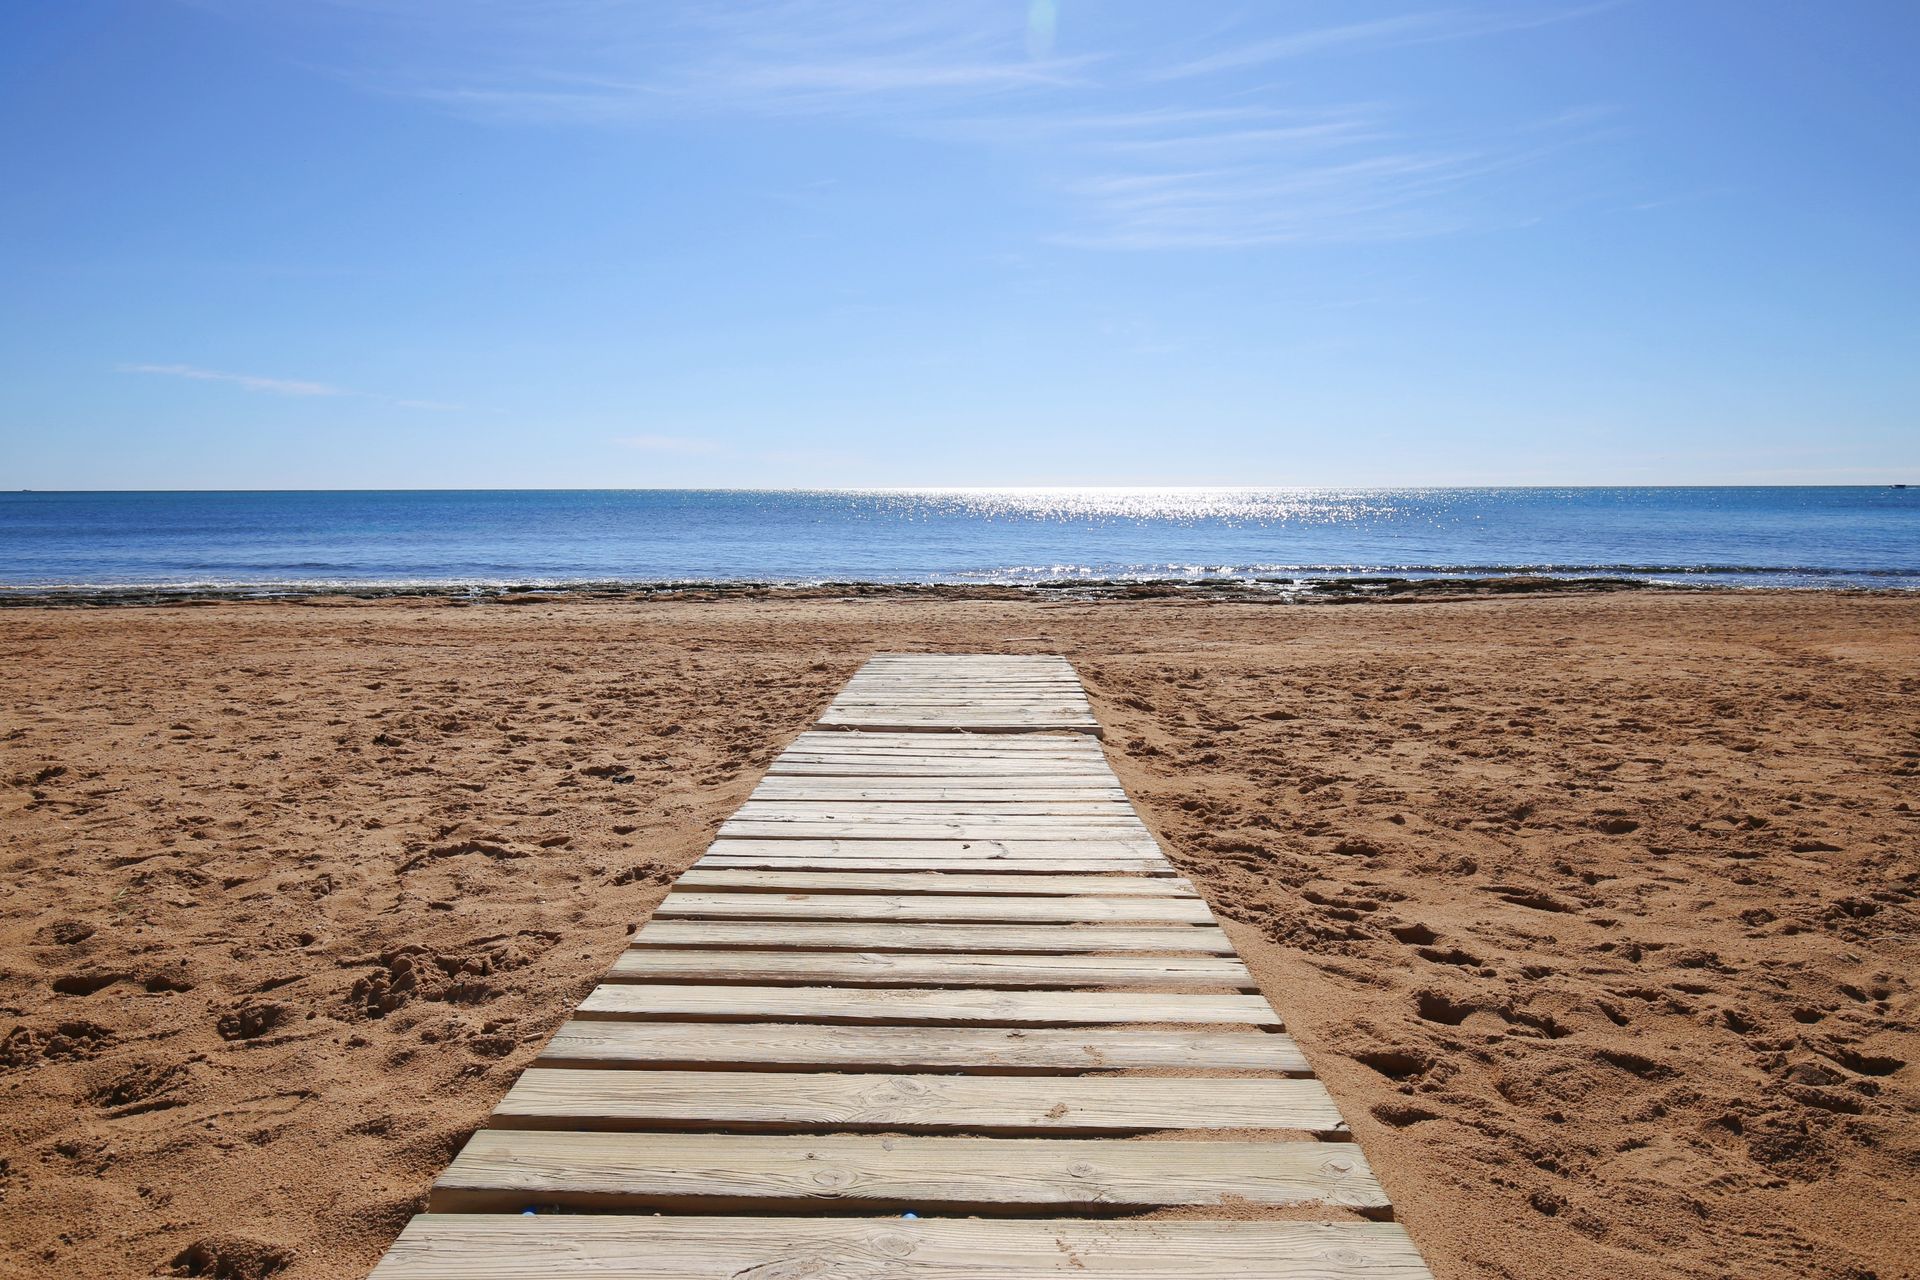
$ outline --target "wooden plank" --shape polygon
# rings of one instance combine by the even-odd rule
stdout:
[[[1011,686],[1004,689],[977,686],[971,689],[896,684],[863,688],[850,688],[830,701],[829,709],[866,708],[897,706],[924,706],[945,709],[975,709],[1004,710],[1025,714],[1090,714],[1090,706],[1084,695],[1058,690],[1034,690]]]
[[[796,748],[891,750],[1012,753],[1036,753],[1056,755],[1100,756],[1103,748],[1081,735],[1065,732],[1050,736],[1028,737],[1009,737],[962,729],[899,731],[869,730],[854,734],[832,729],[809,729],[792,739],[790,745]]]
[[[855,678],[870,672],[939,670],[948,667],[968,672],[1007,669],[1021,671],[1055,671],[1073,674],[1074,667],[1063,655],[1047,654],[951,654],[916,652],[874,654],[856,673]]]
[[[906,721],[923,721],[937,729],[979,720],[1012,722],[1027,726],[1061,729],[1095,722],[1086,708],[1015,703],[997,707],[969,699],[946,704],[931,701],[917,702],[901,699],[889,699],[867,703],[848,703],[829,706],[818,723],[831,726],[837,717],[844,723],[858,722],[863,719],[890,716]]]
[[[538,1061],[549,1066],[726,1070],[945,1071],[979,1074],[1053,1075],[1130,1069],[1233,1070],[1309,1075],[1307,1063],[1290,1037],[1275,1032],[1159,1031],[1103,1027],[998,1029],[958,1027],[836,1026],[768,1023],[635,1023],[577,1019],[566,1022],[541,1051]]]
[[[891,708],[930,710],[944,714],[951,712],[1002,712],[1024,716],[1077,716],[1091,718],[1091,708],[1086,699],[1079,695],[1012,689],[1001,691],[981,689],[969,691],[902,687],[854,691],[834,699],[828,706],[829,711],[881,710]]]
[[[1281,1130],[1335,1138],[1345,1134],[1345,1124],[1322,1083],[1312,1078],[1049,1077],[679,1071],[634,1072],[535,1067],[524,1072],[492,1114],[489,1127],[604,1131],[693,1130],[723,1129],[730,1132],[863,1132],[1100,1135],[1140,1134],[1163,1130]]]
[[[861,798],[858,792],[880,790],[892,796],[912,798],[942,798],[942,793],[954,791],[981,792],[986,799],[1036,799],[1055,794],[1066,800],[1126,800],[1126,792],[1112,776],[1087,771],[1077,776],[1037,776],[1028,768],[1013,774],[978,776],[955,775],[929,776],[923,773],[910,776],[799,776],[770,773],[755,789],[776,793],[800,793],[812,796]]]
[[[1182,878],[1121,875],[1068,874],[1051,876],[914,872],[878,874],[776,870],[771,871],[714,869],[696,866],[681,875],[675,888],[731,891],[865,893],[897,894],[918,893],[988,895],[1196,897],[1192,885]]]
[[[870,775],[866,785],[905,791],[921,791],[954,786],[996,791],[1017,790],[1040,790],[1111,791],[1121,789],[1117,779],[1108,771],[1088,767],[1063,773],[1051,772],[1067,766],[1050,762],[1030,764],[1011,773],[970,777],[964,770],[981,768],[982,761],[953,766],[956,772],[948,776],[874,777]],[[835,777],[815,778],[797,777],[784,774],[770,774],[763,781],[783,788],[848,789],[862,785],[858,778]],[[1017,766],[1021,762],[1006,762]]]
[[[946,777],[963,780],[975,777],[997,780],[1011,778],[1113,784],[1114,776],[1104,762],[1084,762],[1051,758],[1032,761],[1006,756],[969,758],[917,756],[900,754],[844,755],[811,751],[778,758],[770,765],[770,776],[799,776],[810,770],[829,768],[844,770],[867,769],[872,777],[908,776],[929,779]]]
[[[868,736],[846,733],[839,736],[850,739],[844,747],[796,746],[776,758],[775,763],[869,763],[875,765],[912,765],[931,768],[977,769],[1002,769],[1017,765],[1037,773],[1050,772],[1111,775],[1111,768],[1096,746],[1083,753],[988,751],[963,751],[951,748],[919,747],[880,747],[851,740]],[[1008,741],[1003,736],[995,741]]]
[[[880,760],[904,758],[954,762],[1023,760],[1073,766],[1108,766],[1102,747],[1080,735],[951,735],[933,731],[893,736],[872,732],[832,731],[809,735],[792,743],[784,754],[797,756],[824,755],[839,758],[862,757]]]
[[[894,859],[931,866],[943,860],[958,863],[985,862],[988,870],[1013,874],[1036,868],[1033,864],[1049,861],[1071,864],[1061,873],[1069,873],[1087,864],[1109,861],[1144,861],[1164,873],[1170,866],[1156,848],[1133,842],[1111,840],[972,842],[932,840],[860,840],[775,838],[771,839],[725,837],[712,843],[706,856],[718,858],[777,859],[780,866],[791,866],[795,860]]]
[[[1001,690],[978,688],[970,690],[901,686],[852,690],[832,700],[828,710],[869,710],[893,707],[912,708],[929,708],[941,711],[1005,711],[1020,715],[1092,716],[1090,706],[1085,696],[1057,691],[1024,690],[1016,688]]]
[[[1433,1280],[1399,1224],[1389,1222],[1115,1221],[1039,1219],[866,1219],[854,1217],[628,1217],[425,1214],[412,1219],[370,1280],[708,1280],[797,1277],[843,1280],[1036,1280],[1066,1276],[1144,1280]]]
[[[1144,825],[1131,804],[1103,800],[1035,803],[1016,802],[896,803],[850,800],[748,800],[737,809],[732,821],[881,822],[892,824],[939,824],[995,822],[1011,827],[1109,827],[1127,830],[1145,830]]]
[[[1047,705],[1051,703],[1086,703],[1085,692],[1062,681],[1047,678],[1009,677],[1003,680],[987,680],[976,677],[958,676],[943,679],[901,678],[851,681],[836,696],[835,700],[864,700],[888,696],[961,698],[971,693],[981,697],[1026,701],[1028,705]]]
[[[1158,858],[1159,850],[1150,835],[1144,838],[1135,837],[1074,841],[921,839],[917,840],[759,839],[722,837],[709,846],[710,854],[730,856],[776,855],[804,857],[834,855],[918,857],[923,856],[956,856],[998,858],[1092,859],[1142,856]]]
[[[819,920],[761,921],[652,919],[631,940],[638,946],[725,947],[872,950],[912,952],[1105,953],[1194,953],[1212,955],[1234,955],[1232,943],[1218,927],[1089,926],[1070,923],[1016,925],[913,923],[903,924],[839,923]]]
[[[820,724],[851,728],[865,727],[895,730],[911,730],[917,727],[940,728],[957,724],[970,726],[980,731],[1007,734],[1030,732],[1051,732],[1062,728],[1079,730],[1097,738],[1103,736],[1104,731],[1098,723],[1090,718],[1084,721],[1039,722],[986,717],[965,717],[957,715],[951,717],[918,719],[893,714],[864,716],[859,713],[824,712]]]
[[[565,1133],[517,1130],[480,1130],[435,1184],[428,1205],[432,1212],[514,1212],[529,1204],[589,1209],[794,1208],[798,1203],[887,1212],[1027,1213],[1040,1206],[1110,1212],[1183,1205],[1328,1205],[1383,1211],[1387,1199],[1352,1143],[1195,1141],[1171,1142],[1087,1139]]]
[[[1058,713],[1090,714],[1090,705],[1083,694],[1059,688],[1043,689],[1011,684],[1003,687],[975,684],[971,688],[899,682],[891,684],[849,688],[830,701],[829,708],[904,706],[919,705],[961,709],[976,708],[1004,709],[1028,713]]]
[[[933,697],[953,699],[976,697],[998,701],[1024,701],[1030,703],[1068,703],[1087,705],[1085,692],[1072,682],[1047,678],[1024,678],[984,681],[963,678],[913,679],[901,678],[859,682],[849,685],[840,697],[861,700],[893,696],[912,697]]]
[[[843,788],[866,787],[903,791],[953,787],[987,790],[1082,791],[1110,791],[1122,788],[1115,777],[1104,769],[1069,770],[1059,764],[1029,765],[1013,760],[954,765],[944,762],[850,762],[815,756],[796,762],[775,761],[762,781],[786,789],[823,784]]]
[[[1109,766],[1102,746],[1081,734],[1027,735],[953,735],[930,730],[895,736],[872,731],[829,730],[807,735],[788,744],[782,754],[798,756],[821,755],[843,758],[856,756],[881,760],[892,758],[923,758],[960,763],[972,761],[991,762],[1019,759],[1073,767]]]
[[[1039,956],[997,953],[914,954],[835,951],[816,952],[668,949],[646,944],[619,955],[606,976],[608,981],[830,986],[962,986],[984,988],[1131,988],[1189,986],[1258,990],[1250,974],[1237,958],[1195,957],[1110,957],[1084,954]]]
[[[1061,1026],[1142,1023],[1178,1025],[1230,1024],[1281,1029],[1280,1020],[1261,996],[1111,991],[1028,991],[638,984],[607,983],[593,989],[578,1007],[579,1017],[592,1018],[924,1024]]]
[[[985,670],[962,668],[950,671],[935,667],[907,668],[879,663],[865,666],[850,678],[846,687],[881,682],[927,681],[982,684]],[[1078,690],[1082,687],[1070,665],[1053,666],[1031,665],[999,669],[994,672],[994,682],[1042,683],[1062,685]]]
[[[808,751],[804,756],[783,757],[768,766],[766,776],[800,780],[804,777],[832,777],[836,779],[872,779],[905,783],[947,783],[984,787],[1014,781],[1035,787],[1111,787],[1117,783],[1107,766],[1080,766],[1059,760],[1029,764],[1020,760],[974,760],[957,764],[951,760],[915,760],[911,758],[859,760]]]
[[[1030,690],[1051,699],[1086,701],[1085,692],[1057,681],[1043,673],[1027,674],[1009,673],[1002,679],[983,679],[976,675],[960,673],[938,678],[904,678],[873,681],[852,680],[835,696],[866,697],[892,692],[910,695],[926,691],[946,691],[952,686],[965,684],[983,695],[1024,693]]]
[[[1112,840],[1149,841],[1153,838],[1144,825],[1111,823],[1070,825],[1065,822],[1031,823],[1013,819],[994,820],[983,818],[952,822],[884,819],[833,821],[734,819],[723,822],[718,835],[726,839],[891,840],[1035,841]]]
[[[929,855],[906,857],[817,856],[800,849],[784,856],[773,854],[754,856],[705,855],[693,865],[696,870],[774,870],[888,874],[928,871],[956,874],[1130,874],[1170,877],[1176,874],[1171,864],[1160,858],[1071,859],[1017,859],[985,857],[945,857]],[[806,842],[783,842],[803,846]]]
[[[882,666],[865,666],[849,679],[841,691],[851,691],[877,687],[900,686],[911,688],[945,685],[971,686],[989,690],[1005,687],[1037,685],[1083,693],[1083,688],[1070,668],[1056,667],[940,668],[926,667],[915,669]]]
[[[1037,922],[1083,923],[1129,921],[1168,924],[1209,924],[1214,919],[1203,900],[1135,898],[1117,896],[1035,897],[918,894],[909,896],[836,894],[790,894],[691,892],[673,889],[654,912],[658,918],[724,918],[1018,923]]]
[[[803,798],[761,799],[756,797],[745,801],[735,813],[739,820],[766,821],[787,818],[809,821],[849,821],[876,817],[891,821],[938,822],[967,821],[983,818],[1002,820],[1021,819],[1013,825],[1035,825],[1055,822],[1067,825],[1108,824],[1129,827],[1142,825],[1135,809],[1124,800],[1084,799],[1060,801],[998,800],[945,802],[927,801],[879,801],[842,798],[807,799]]]
[[[948,748],[884,748],[851,741],[839,749],[824,746],[794,747],[775,759],[775,763],[869,763],[875,765],[912,765],[929,768],[996,769],[1019,766],[1036,773],[1096,774],[1111,777],[1111,767],[1094,746],[1086,753],[1026,753],[1006,751],[964,751]],[[867,736],[846,733],[848,739]],[[1009,740],[1002,736],[995,741]]]
[[[1104,785],[1079,787],[991,786],[959,784],[944,781],[921,784],[887,784],[870,778],[831,782],[818,779],[767,779],[755,788],[750,798],[755,801],[882,802],[892,805],[907,804],[1048,804],[1125,803],[1125,792],[1117,787]]]

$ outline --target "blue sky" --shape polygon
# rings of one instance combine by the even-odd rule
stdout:
[[[765,0],[729,5],[648,0],[67,0],[0,11],[0,488],[754,485],[1719,483],[1920,481],[1920,8],[1905,0],[1539,0],[1424,4]]]

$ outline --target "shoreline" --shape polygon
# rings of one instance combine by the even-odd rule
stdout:
[[[905,600],[1100,602],[1175,598],[1278,604],[1347,603],[1543,595],[1556,596],[1642,591],[1679,594],[1788,592],[1843,596],[1904,596],[1920,588],[1759,585],[1747,587],[1721,583],[1676,583],[1615,576],[1562,576],[1517,574],[1445,577],[1370,575],[1302,578],[1098,579],[1011,583],[878,582],[853,580],[800,583],[765,581],[589,581],[566,583],[245,585],[0,587],[0,608],[82,608],[222,604],[286,604],[419,601],[452,605],[579,601],[626,601],[815,600],[895,598]]]

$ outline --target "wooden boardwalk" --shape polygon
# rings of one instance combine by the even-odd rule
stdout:
[[[1069,663],[1054,657],[888,655],[874,658],[791,746],[454,1161],[374,1273],[375,1280],[481,1280],[536,1276],[606,1280],[779,1280],[902,1277],[979,1280],[1068,1275],[1198,1280],[1431,1280],[1339,1114],[1201,898],[1164,858],[1104,760],[1091,710]]]

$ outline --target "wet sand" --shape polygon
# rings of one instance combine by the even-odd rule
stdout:
[[[778,750],[873,650],[1064,652],[1092,692],[1115,768],[1173,859],[1198,880],[1342,1107],[1438,1277],[1890,1277],[1913,1274],[1920,1247],[1916,962],[1920,962],[1920,599],[1816,593],[1627,593],[1292,606],[1176,598],[1086,602],[920,596],[252,604],[0,611],[0,1156],[0,1253],[6,1274],[362,1277],[443,1166]]]

